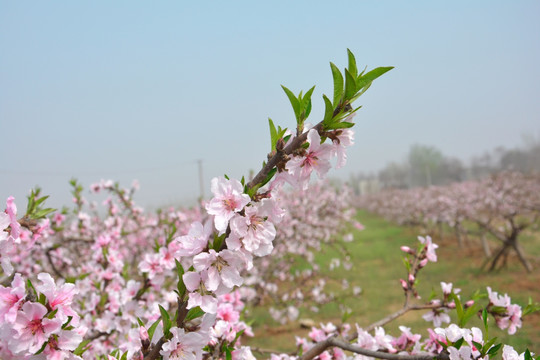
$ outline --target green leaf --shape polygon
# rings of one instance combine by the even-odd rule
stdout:
[[[270,130],[271,142],[271,150],[274,151],[276,150],[276,144],[278,140],[278,133],[276,128],[271,118],[268,118]]]
[[[68,320],[62,325],[62,329],[66,329],[69,325],[73,318],[73,316],[68,316]],[[57,310],[56,308],[55,312]]]
[[[141,327],[145,327],[143,322],[142,321],[138,316],[136,319],[138,323],[139,326]]]
[[[344,90],[343,85],[344,87],[344,81],[343,76],[337,66],[331,62],[330,63],[333,78],[334,86],[333,101],[333,105],[335,109],[339,103],[340,102],[343,95]]]
[[[462,345],[464,341],[464,338],[460,338],[460,339],[455,342],[454,342],[453,346],[457,349],[459,350]]]
[[[177,288],[179,297],[182,298],[185,296],[186,291],[186,287],[183,281],[184,270],[180,262],[179,261],[175,259],[177,275],[178,277]]]
[[[302,121],[306,119],[309,115],[311,111],[312,105],[311,97],[313,92],[315,88],[315,86],[314,86],[308,90],[301,100],[301,119]]]
[[[325,96],[327,95],[323,95],[323,99],[325,104],[325,113],[323,121],[323,126],[326,128],[331,125],[333,116],[333,107],[331,101]]]
[[[42,346],[34,355],[38,355],[44,351],[49,342],[47,340]]]
[[[463,323],[462,327],[464,327],[469,320],[474,316],[477,314],[480,309],[480,305],[476,303],[470,307],[465,310],[464,309],[463,320],[462,318]]]
[[[231,347],[232,345],[233,349],[238,339],[244,334],[245,330],[244,328],[243,330],[242,330],[238,332],[237,333],[234,340],[231,343]]]
[[[533,303],[531,297],[529,297],[529,300],[527,306],[523,309],[522,316],[523,317],[532,313],[540,311],[540,303]]]
[[[47,208],[45,209],[41,209],[35,212],[32,216],[33,219],[40,219],[44,218],[49,214],[56,211],[56,209],[52,208]]]
[[[86,351],[90,348],[90,346],[86,346],[92,341],[89,339],[85,340],[83,340],[79,345],[73,352],[74,355],[80,356]]]
[[[358,90],[362,89],[363,87],[371,85],[373,81],[387,72],[393,69],[395,67],[378,67],[361,76],[356,79],[356,85]]]
[[[300,103],[297,97],[287,88],[285,86],[281,85],[281,86],[285,92],[293,108],[297,122],[300,118]]]
[[[486,354],[488,351],[497,340],[497,337],[495,337],[489,340],[483,345],[482,349],[482,353]],[[486,337],[487,339],[487,334]]]
[[[358,73],[355,57],[353,53],[348,49],[347,48],[348,56],[348,70],[353,77],[356,78]]]
[[[483,345],[482,344],[477,342],[473,340],[472,341],[473,345],[477,348],[475,349],[482,349],[483,347]]]
[[[353,98],[357,91],[356,85],[356,81],[352,74],[346,69],[345,70],[345,92],[344,99],[345,101],[350,100]]]
[[[32,290],[34,295],[37,297],[37,291],[33,285],[30,279],[27,279],[27,287]]]
[[[158,304],[161,315],[163,323],[163,333],[166,335],[168,335],[172,326],[172,322],[168,313],[160,304],[159,306]]]
[[[226,237],[226,233],[219,235],[215,234],[212,246],[213,249],[219,252],[220,248],[221,249],[223,242],[224,241]]]
[[[272,170],[270,170],[267,176],[263,182],[261,183],[261,187],[267,184],[273,177],[277,171],[277,168],[274,167]]]
[[[486,336],[487,338],[488,330],[488,325],[487,323],[488,319],[488,315],[487,310],[485,307],[482,312],[482,318],[484,326],[486,332]]]
[[[197,307],[191,308],[188,312],[185,318],[185,322],[190,321],[199,317],[203,316],[205,313],[198,305]]]
[[[156,329],[159,324],[160,320],[161,322],[161,318],[160,316],[148,329],[149,341],[152,342],[153,336]]]
[[[488,350],[487,355],[491,356],[495,356],[499,350],[502,346],[502,343],[495,345]]]
[[[463,327],[463,318],[464,314],[463,307],[459,298],[452,292],[453,293],[449,296],[454,300],[456,307],[456,309],[458,317],[458,325],[461,327]]]
[[[526,349],[524,356],[524,360],[533,360],[533,358],[529,350],[530,349]]]

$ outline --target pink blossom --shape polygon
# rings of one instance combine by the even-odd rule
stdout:
[[[430,328],[427,329],[427,330],[429,334],[429,338],[426,342],[424,346],[425,346],[425,350],[437,353],[440,353],[443,349],[443,347],[440,343],[447,344],[447,341],[445,336],[438,334],[435,332]]]
[[[472,355],[472,349],[468,346],[461,346],[459,350],[452,346],[451,346],[446,349],[449,353],[450,360],[469,360],[473,358]]]
[[[314,170],[318,173],[319,178],[323,178],[331,167],[330,161],[329,160],[334,150],[332,146],[328,144],[321,144],[321,140],[317,130],[313,129],[308,131],[307,140],[309,142],[309,146],[304,156],[295,156],[287,162],[287,168],[299,184],[303,184],[303,188],[306,189],[312,171]]]
[[[150,254],[146,254],[144,257],[144,260],[140,262],[139,267],[140,271],[149,273],[149,279],[153,279],[157,275],[163,273],[164,269],[162,263],[162,256],[158,253],[154,253]]]
[[[505,360],[524,360],[525,356],[524,358],[525,353],[520,354],[515,351],[513,347],[508,345],[504,345],[503,348],[502,359]]]
[[[336,168],[341,168],[346,164],[347,156],[346,152],[346,148],[354,144],[354,130],[350,129],[341,129],[339,134],[336,139],[333,140],[334,147],[333,148],[337,157]]]
[[[327,351],[322,352],[319,356],[319,359],[322,360],[330,360],[332,359],[332,355]]]
[[[326,339],[328,336],[324,330],[313,327],[312,328],[312,329],[308,335],[314,342],[320,342],[326,340]]]
[[[194,272],[188,272],[183,275],[183,280],[186,287],[189,292],[188,308],[192,308],[198,306],[207,313],[216,314],[218,300],[208,291],[203,283],[208,281],[208,275],[206,271],[198,273]]]
[[[207,246],[209,238],[212,232],[211,224],[208,222],[203,226],[199,221],[191,223],[188,235],[178,237],[174,240],[180,244],[176,249],[175,257],[188,256],[193,256],[201,253],[203,249]]]
[[[228,222],[234,215],[236,213],[242,210],[250,201],[249,195],[243,193],[243,186],[237,179],[228,180],[224,178],[213,178],[211,181],[211,190],[214,196],[206,206],[207,213],[215,216],[214,221],[216,229],[221,233],[224,233],[227,228]]]
[[[506,293],[504,296],[500,295],[496,292],[492,291],[490,287],[487,287],[488,295],[490,302],[495,306],[505,307],[510,305],[511,303],[511,299]]]
[[[206,270],[208,275],[208,276],[204,283],[207,289],[211,291],[216,291],[221,283],[230,290],[235,286],[239,286],[243,283],[243,279],[240,275],[240,270],[242,270],[243,259],[236,253],[230,250],[223,250],[217,254],[215,250],[211,249],[206,253],[202,253],[193,257],[193,265],[196,271],[201,272]]]
[[[245,210],[245,216],[236,215],[231,220],[231,224],[232,235],[226,244],[231,245],[231,250],[236,250],[239,244],[232,239],[240,239],[246,250],[253,253],[258,256],[264,256],[270,254],[273,248],[272,242],[276,235],[276,230],[273,224],[267,220],[271,207],[269,202],[246,207]]]
[[[243,346],[239,348],[241,349],[234,350],[231,354],[232,356],[232,360],[256,360],[256,359],[253,355],[250,348],[248,347]]]
[[[453,284],[452,283],[448,283],[442,282],[441,283],[442,290],[444,295],[450,295],[452,291]]]
[[[10,342],[9,346],[11,351],[18,353],[23,351],[27,351],[33,353],[39,350],[47,340],[50,335],[60,330],[62,324],[62,320],[58,318],[49,319],[44,317],[48,312],[44,305],[37,303],[25,302],[17,316],[14,328],[18,333],[17,339]]]
[[[47,273],[40,273],[37,278],[43,283],[35,287],[41,293],[45,295],[48,301],[49,305],[53,310],[58,309],[60,314],[66,317],[68,316],[79,317],[72,309],[71,306],[73,300],[73,296],[79,292],[76,288],[74,284],[66,283],[57,287],[53,278]],[[65,321],[65,318],[61,319]]]
[[[421,339],[421,335],[419,334],[414,334],[412,333],[410,328],[403,326],[399,326],[400,331],[402,332],[401,336],[393,341],[392,344],[398,350],[404,350],[408,347],[415,344]]]
[[[232,304],[228,303],[223,303],[225,304],[219,304],[217,311],[217,318],[231,323],[235,323],[239,321],[240,315],[237,311],[235,311]]]
[[[506,307],[507,316],[497,320],[497,325],[502,329],[508,328],[508,334],[513,335],[517,330],[517,328],[521,328],[522,324],[521,318],[522,310],[520,306],[516,304],[511,304]]]
[[[10,225],[11,229],[10,233],[12,238],[16,240],[20,237],[21,229],[20,225],[18,222],[16,214],[17,214],[17,208],[14,202],[14,196],[9,196],[6,202],[7,206],[6,209],[6,213],[8,214],[10,221]]]
[[[393,340],[392,336],[385,334],[384,328],[380,327],[376,327],[375,330],[375,337],[374,335],[375,343],[380,347],[386,349],[391,353],[397,352],[396,351],[396,349],[392,346],[392,342]]]
[[[432,321],[434,326],[438,327],[442,325],[443,322],[448,323],[450,323],[450,318],[449,316],[444,309],[440,309],[436,310],[434,309],[423,315],[422,318],[427,321]]]
[[[173,335],[171,339],[164,344],[160,353],[163,357],[164,360],[172,359],[179,360],[200,360],[202,357],[202,348],[207,344],[207,339],[197,332],[191,332],[187,333],[182,329],[174,327],[169,330]]]
[[[0,285],[0,320],[5,321],[12,323],[16,320],[17,312],[22,305],[26,296],[25,283],[20,274],[18,273],[15,275],[10,288],[6,288]]]
[[[433,243],[431,237],[429,236],[423,237],[419,236],[418,239],[422,244],[425,244],[426,253],[426,257],[429,261],[436,262],[437,260],[437,256],[435,252],[435,251],[438,247],[438,245]]]

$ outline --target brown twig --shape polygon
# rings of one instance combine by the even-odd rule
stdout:
[[[319,355],[327,349],[337,347],[347,351],[374,358],[390,360],[431,360],[435,359],[440,360],[448,360],[449,356],[445,351],[437,355],[430,354],[414,355],[406,355],[392,354],[385,352],[368,350],[344,341],[335,337],[331,337],[318,343],[298,359],[301,360],[309,360],[314,358]]]

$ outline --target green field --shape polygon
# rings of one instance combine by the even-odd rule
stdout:
[[[400,250],[401,244],[416,248],[419,230],[395,225],[375,215],[360,210],[358,220],[365,225],[365,230],[354,232],[355,240],[347,245],[349,252],[353,255],[354,265],[350,271],[342,268],[333,271],[338,278],[344,278],[363,289],[360,295],[343,299],[345,305],[353,309],[353,314],[347,322],[351,324],[357,323],[366,326],[401,308],[404,298],[398,279],[406,276],[406,271],[402,261],[403,254]],[[432,289],[441,294],[440,281],[451,282],[457,287],[462,289],[462,298],[469,298],[476,289],[485,290],[487,285],[501,294],[508,293],[514,302],[524,306],[530,297],[536,302],[540,302],[540,242],[537,234],[526,233],[520,241],[529,255],[535,270],[528,275],[514,256],[509,258],[507,268],[493,273],[480,272],[480,266],[483,260],[481,246],[472,238],[463,249],[459,249],[456,240],[449,235],[442,240],[434,238],[434,242],[440,245],[437,251],[439,259],[438,263],[429,263],[419,274],[419,292],[423,301],[427,301]],[[254,320],[253,326],[256,337],[247,342],[252,346],[283,351],[294,350],[294,335],[306,336],[310,329],[302,329],[298,322],[280,325],[273,321],[263,305],[250,311],[249,318]],[[538,354],[540,349],[540,314],[536,313],[524,318],[522,327],[513,337],[494,327],[490,328],[490,336],[495,336],[522,352],[527,347]],[[398,325],[405,325],[427,337],[426,327],[433,327],[420,317],[426,311],[410,312],[392,323],[385,326],[386,331],[394,335],[399,335]],[[323,306],[318,313],[308,312],[301,312],[300,319],[312,319],[315,323],[331,321],[338,324],[342,318],[338,304],[332,303]],[[325,248],[317,256],[317,261],[323,267],[335,253],[332,249]],[[475,318],[468,323],[468,327],[475,326],[481,327],[480,321]],[[498,244],[493,242],[493,248]]]

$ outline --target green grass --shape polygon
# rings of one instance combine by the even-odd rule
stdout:
[[[366,326],[401,308],[405,299],[398,279],[406,277],[406,271],[402,261],[403,254],[400,250],[401,244],[416,248],[417,242],[418,230],[398,226],[365,211],[360,211],[357,218],[366,228],[362,231],[355,231],[355,240],[347,245],[355,265],[350,271],[340,268],[334,271],[336,278],[345,278],[353,285],[358,285],[364,290],[359,296],[344,298],[344,304],[353,310],[353,315],[347,322],[351,324],[357,323],[361,326]],[[540,278],[538,261],[532,261],[535,271],[528,275],[514,256],[510,257],[508,267],[495,273],[487,273],[480,270],[480,266],[483,260],[480,244],[470,240],[464,249],[459,249],[456,240],[450,236],[442,240],[434,239],[440,246],[437,252],[439,259],[438,263],[430,263],[420,272],[418,289],[423,301],[427,301],[432,289],[441,294],[440,281],[453,282],[454,286],[462,289],[462,298],[468,298],[478,289],[485,291],[486,286],[491,286],[493,290],[503,294],[508,293],[516,304],[525,305],[530,296],[535,302],[540,302]],[[253,326],[256,337],[247,342],[252,346],[289,351],[294,349],[294,335],[306,336],[309,330],[301,329],[298,322],[280,325],[273,321],[268,313],[267,308],[262,306],[250,310],[248,317],[254,321]],[[524,318],[523,326],[515,336],[509,336],[503,331],[490,327],[490,334],[522,351],[527,347],[532,350],[540,351],[537,344],[540,344],[540,315],[534,314]],[[399,334],[398,325],[405,325],[427,337],[425,329],[431,326],[421,318],[422,312],[412,312],[385,326],[386,331],[395,335]],[[301,311],[300,318],[309,318],[317,323],[331,321],[339,324],[342,314],[338,303],[330,303],[322,307],[318,313]],[[521,242],[528,254],[538,257],[540,253],[540,242],[537,235],[530,233],[524,235]],[[324,248],[316,256],[316,260],[323,268],[335,253],[334,249]],[[480,321],[475,318],[468,325],[482,328]],[[493,243],[493,248],[498,244]]]

